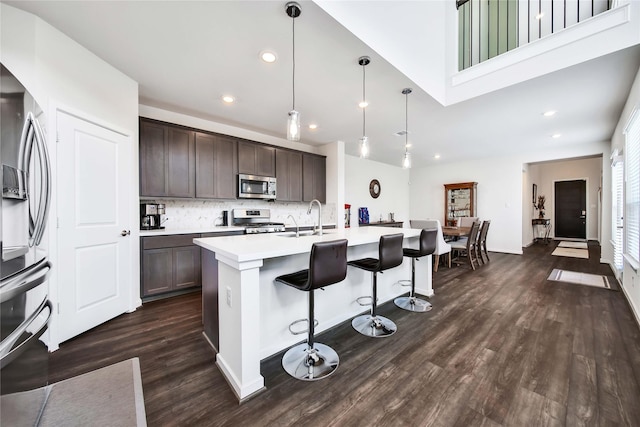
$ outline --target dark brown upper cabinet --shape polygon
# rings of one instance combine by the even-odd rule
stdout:
[[[282,149],[276,149],[276,167],[277,189],[277,196],[276,200],[281,201],[302,201],[302,184],[303,180],[302,167],[302,153],[294,151]]]
[[[195,196],[195,165],[194,132],[189,130],[160,123],[141,119],[140,124],[140,196],[155,197],[173,197],[186,198]]]
[[[196,198],[211,198],[234,199],[237,194],[237,142],[235,138],[219,135],[215,135],[195,132],[196,178]]]
[[[316,199],[322,203],[326,203],[326,158],[323,156],[308,154],[303,154],[303,201],[309,201]]]
[[[276,177],[275,162],[275,148],[260,144],[247,141],[238,141],[238,173],[244,174],[273,177]]]

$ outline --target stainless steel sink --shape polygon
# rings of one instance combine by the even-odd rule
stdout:
[[[296,232],[294,231],[290,231],[276,234],[277,236],[282,237],[290,237],[288,238],[295,237],[317,236],[320,237],[316,234],[314,234],[313,230],[305,230],[299,232],[298,236],[296,236]],[[323,230],[323,234],[331,234],[335,232],[335,230]]]

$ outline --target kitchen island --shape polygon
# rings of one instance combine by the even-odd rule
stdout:
[[[293,233],[281,233],[193,239],[202,249],[203,315],[217,311],[217,330],[205,334],[214,347],[218,339],[216,363],[241,402],[264,388],[264,379],[260,372],[260,361],[304,339],[305,335],[292,335],[288,328],[293,321],[307,317],[307,297],[305,293],[274,281],[275,277],[308,268],[310,250],[313,243],[346,238],[348,242],[348,260],[369,257],[378,257],[378,244],[380,236],[402,232],[405,236],[405,247],[417,248],[420,230],[379,227],[365,227],[345,229],[325,230],[323,236],[312,235],[293,237]],[[345,281],[316,292],[315,303],[315,316],[319,323],[316,334],[368,310],[357,303],[355,298],[371,294],[371,273],[349,267]],[[410,260],[406,258],[401,266],[386,271],[378,277],[379,305],[409,291],[397,282],[411,277]],[[433,295],[431,276],[431,256],[416,264],[416,292],[426,296]],[[406,333],[400,329],[397,333]]]

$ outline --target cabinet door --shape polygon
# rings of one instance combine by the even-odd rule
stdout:
[[[230,137],[221,136],[217,136],[215,143],[214,166],[214,174],[215,198],[235,199],[237,195],[237,157],[236,140]]]
[[[196,246],[190,246],[186,247],[173,248],[174,273],[174,289],[179,289],[188,287],[199,286],[201,285],[200,274],[201,276],[201,268],[200,247]]]
[[[167,196],[166,182],[167,180],[166,170],[167,164],[167,127],[163,125],[151,122],[141,121],[140,126],[139,151],[140,161],[140,196],[160,197]]]
[[[195,197],[195,157],[194,132],[179,128],[169,127],[168,131],[167,172],[167,196],[174,197]]]
[[[196,165],[196,197],[201,198],[216,198],[214,171],[215,147],[215,140],[213,135],[197,133],[195,135]]]
[[[256,165],[255,160],[256,158],[255,145],[251,143],[244,141],[238,141],[238,173],[244,174],[248,174],[252,175],[256,174]]]
[[[256,144],[255,151],[256,149],[256,175],[262,176],[275,177],[275,148]]]
[[[237,193],[236,188],[237,187],[236,170],[237,159],[236,152],[236,140],[229,137],[217,136],[209,134],[196,133],[195,137],[196,153],[196,197],[201,198],[221,198],[234,199]]]
[[[245,174],[275,177],[275,149],[261,144],[244,141],[238,141],[238,173]]]
[[[302,201],[302,153],[286,150],[276,149],[276,167],[277,189],[277,200],[284,201]]]
[[[326,159],[321,156],[309,155],[305,154],[303,157],[303,201],[310,201],[317,198],[321,203],[326,203]]]
[[[170,248],[163,248],[161,249],[152,249],[143,251],[142,268],[143,296],[147,296],[170,291],[172,289],[173,277],[173,250]]]

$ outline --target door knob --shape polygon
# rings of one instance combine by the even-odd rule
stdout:
[[[121,236],[124,236],[122,237],[130,235],[130,230],[122,230],[121,232]]]

